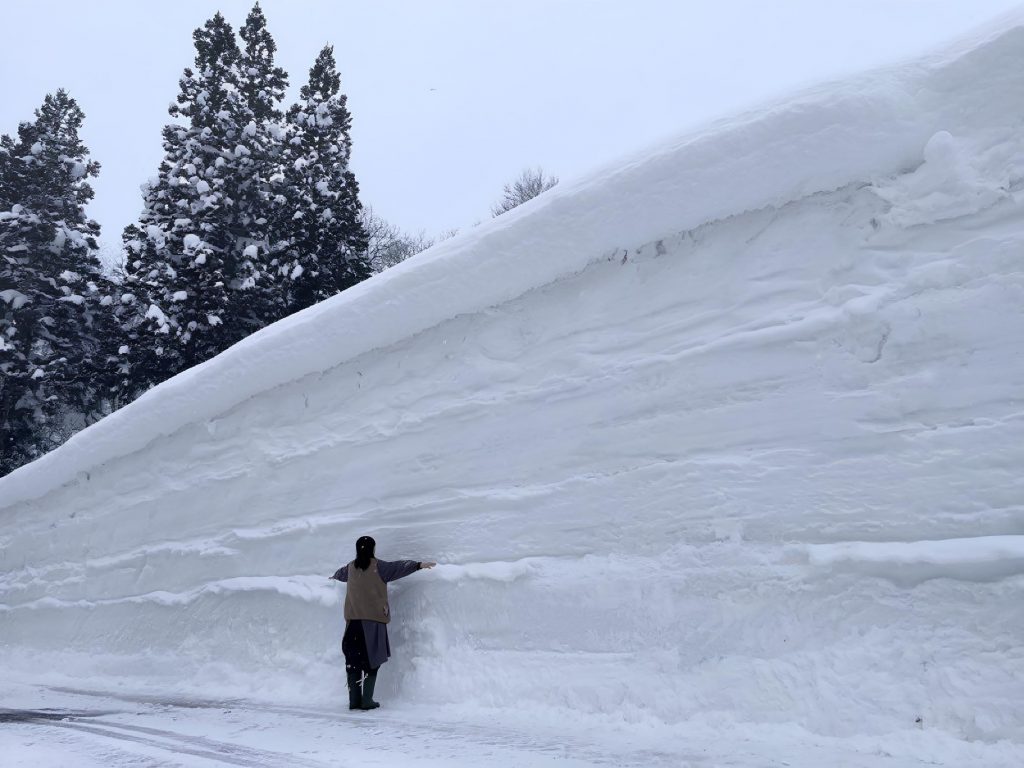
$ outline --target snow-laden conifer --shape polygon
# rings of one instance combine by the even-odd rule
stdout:
[[[10,470],[53,447],[91,418],[101,393],[104,370],[102,347],[109,298],[105,298],[96,241],[100,226],[85,215],[84,206],[94,195],[88,180],[97,175],[100,165],[91,158],[78,133],[85,115],[75,101],[63,89],[47,96],[33,119],[19,125],[17,140],[5,135],[0,142],[0,436],[0,474]]]
[[[251,116],[240,91],[239,70],[241,55],[232,26],[218,13],[193,35],[196,53],[194,67],[186,68],[179,82],[179,95],[168,111],[177,121],[163,128],[164,156],[156,176],[143,186],[144,208],[138,223],[125,229],[126,278],[120,303],[131,310],[124,312],[126,369],[133,388],[140,391],[218,353],[251,331],[246,322],[230,314],[239,304],[231,294],[252,289],[257,283],[260,267],[246,255],[248,234],[240,220],[238,200],[250,150],[242,139]]]
[[[336,66],[332,47],[327,46],[319,54],[300,93],[300,100],[288,110],[288,130],[283,167],[283,214],[279,227],[287,246],[281,258],[278,275],[286,281],[288,311],[296,311],[335,294],[371,275],[366,253],[367,238],[359,216],[358,184],[349,166],[351,147],[350,129],[351,121]]]

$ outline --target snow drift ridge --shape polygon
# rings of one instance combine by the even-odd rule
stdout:
[[[747,211],[774,206],[918,165],[928,138],[940,130],[955,131],[966,124],[996,126],[1018,123],[1017,105],[1024,101],[1024,28],[991,29],[926,60],[819,87],[792,98],[710,126],[573,183],[565,182],[536,200],[432,248],[414,258],[323,303],[258,332],[217,357],[166,382],[124,408],[71,438],[64,446],[0,480],[0,509],[41,496],[116,457],[127,455],[189,423],[210,420],[256,394],[408,338],[453,317],[500,304],[583,269],[590,262],[613,255],[608,243],[640,244]],[[985,96],[994,90],[1006,96],[996,103]],[[987,80],[987,89],[976,88],[979,79]]]

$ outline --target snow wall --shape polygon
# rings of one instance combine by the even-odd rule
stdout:
[[[210,362],[179,376],[0,482],[0,639],[7,671],[37,680],[249,695],[334,705],[343,701],[341,587],[325,577],[350,558],[356,536],[373,534],[382,558],[438,559],[442,566],[392,585],[392,658],[380,680],[381,695],[397,703],[528,711],[537,716],[668,725],[694,720],[792,724],[826,736],[930,727],[970,740],[1024,740],[1024,474],[1024,28],[1016,18],[924,60],[823,87],[714,125],[551,193],[455,238],[323,304],[260,332]]]

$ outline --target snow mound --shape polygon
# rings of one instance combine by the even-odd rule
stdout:
[[[1008,146],[1003,141],[993,150],[986,151],[972,142],[955,139],[948,131],[939,131],[929,139],[924,149],[924,162],[913,172],[876,186],[875,192],[893,205],[884,218],[899,226],[914,226],[972,214],[990,207],[1008,195],[1011,187],[1018,184],[1024,175],[1024,168],[1006,166]],[[1019,148],[1014,148],[1013,154],[1017,156]]]
[[[540,198],[451,239],[338,296],[254,334],[220,356],[181,375],[75,437],[53,453],[7,477],[2,487],[8,503],[34,498],[111,459],[131,453],[189,423],[220,414],[256,394],[405,339],[459,315],[484,310],[582,270],[588,264],[629,247],[741,213],[784,204],[812,194],[862,182],[920,164],[927,141],[941,131],[965,134],[1019,126],[1011,104],[1024,99],[1024,79],[1018,76],[1024,27],[992,30],[925,61],[814,89],[789,100],[726,120],[576,182],[562,183]]]

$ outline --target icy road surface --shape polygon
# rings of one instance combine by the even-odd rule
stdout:
[[[462,766],[587,768],[593,766],[691,768],[910,768],[960,765],[946,760],[942,752],[951,742],[945,734],[924,732],[892,739],[829,739],[788,727],[683,728],[673,733],[596,729],[568,734],[556,722],[539,729],[536,724],[503,723],[498,716],[473,721],[440,719],[427,708],[382,709],[373,713],[327,712],[307,707],[291,707],[233,699],[180,698],[14,685],[0,694],[0,750],[5,768],[118,768],[122,766],[267,766],[273,768],[341,768],[363,766],[455,767]],[[1020,763],[986,760],[984,748],[975,749],[970,765],[992,768],[1016,768]]]

